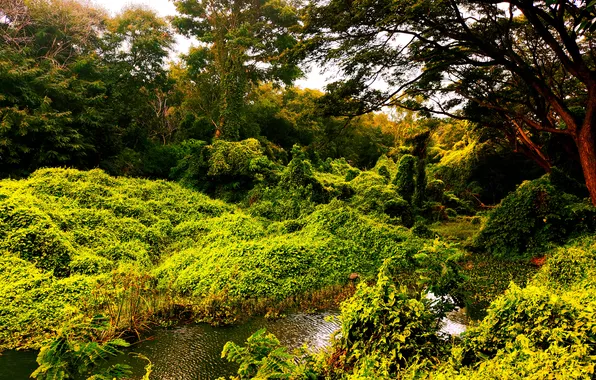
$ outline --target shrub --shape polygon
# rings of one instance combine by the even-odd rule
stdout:
[[[243,348],[232,342],[227,342],[223,349],[222,354],[228,361],[238,363],[239,365],[237,380],[248,379],[288,379],[292,378],[303,379],[315,378],[316,374],[312,369],[307,368],[305,364],[307,358],[305,350],[300,350],[294,354],[290,354],[286,347],[280,345],[279,341],[273,334],[267,333],[265,329],[261,329],[248,338]]]
[[[476,246],[480,247],[497,256],[505,257],[514,257],[525,253],[532,254],[540,253],[554,243],[559,244],[563,243],[570,237],[596,229],[596,209],[587,203],[572,195],[561,192],[553,186],[548,175],[530,182],[525,182],[513,193],[509,195],[489,214],[486,222],[476,239]]]
[[[361,284],[353,298],[341,305],[342,323],[339,339],[334,345],[334,350],[339,354],[333,355],[339,362],[332,365],[347,370],[354,368],[354,373],[367,372],[364,368],[373,364],[375,377],[380,373],[389,377],[394,377],[409,364],[419,361],[431,360],[440,354],[444,346],[436,333],[438,326],[437,316],[433,313],[425,301],[412,298],[402,289],[392,281],[390,275],[382,268],[374,286]]]
[[[345,181],[347,182],[351,181],[355,178],[360,174],[360,170],[356,169],[349,169],[346,174],[345,177]]]
[[[596,240],[592,236],[588,236],[572,241],[567,246],[557,248],[549,255],[545,265],[535,279],[536,283],[548,284],[551,287],[558,288],[564,290],[591,288],[596,287],[593,280],[596,273]]]
[[[386,179],[386,183],[389,183],[391,179],[391,175],[389,171],[386,166],[383,165],[378,168],[378,174]]]
[[[123,364],[106,365],[107,358],[122,354],[121,348],[130,346],[124,339],[114,339],[103,342],[94,340],[96,333],[104,328],[103,322],[99,316],[89,323],[62,329],[58,336],[44,343],[37,357],[38,368],[31,374],[31,378],[42,380],[59,380],[77,378],[87,375],[89,379],[119,379],[127,377],[132,374],[131,367]]]

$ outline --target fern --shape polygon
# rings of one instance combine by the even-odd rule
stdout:
[[[288,353],[287,348],[282,346],[279,341],[273,334],[267,333],[265,329],[261,329],[247,339],[246,345],[242,347],[232,342],[228,342],[224,347],[222,354],[228,361],[241,364],[238,371],[238,379],[285,379],[296,378],[292,375],[298,368],[294,355]]]
[[[82,326],[78,325],[62,331],[57,337],[47,342],[41,349],[37,359],[39,366],[32,374],[31,378],[42,380],[58,380],[79,378],[81,376],[91,376],[87,379],[96,380],[104,380],[121,379],[131,374],[130,366],[118,364],[104,368],[100,368],[100,364],[105,362],[108,358],[122,353],[121,348],[128,347],[128,343],[121,339],[115,339],[105,342],[94,342],[90,333],[82,338],[72,339],[69,334],[75,329],[88,328],[90,332],[97,330],[88,325]]]

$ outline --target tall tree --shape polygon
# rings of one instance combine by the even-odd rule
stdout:
[[[310,31],[309,48],[319,60],[336,62],[348,79],[334,87],[345,97],[358,100],[350,111],[359,113],[389,105],[399,105],[406,108],[483,121],[490,115],[493,124],[505,132],[513,143],[523,146],[525,151],[548,171],[551,164],[541,145],[544,134],[565,136],[574,142],[592,202],[596,205],[596,57],[594,46],[594,4],[586,1],[541,1],[509,0],[501,2],[479,0],[467,1],[446,0],[412,1],[366,0],[357,2],[333,0],[316,2],[311,7],[307,24]],[[385,91],[372,89],[368,84],[382,78],[389,90]]]
[[[196,78],[211,80],[214,86],[211,90],[218,94],[218,116],[214,121],[216,137],[234,140],[238,139],[244,122],[243,117],[246,98],[251,86],[261,81],[269,80],[289,84],[302,73],[297,66],[287,59],[287,53],[297,42],[295,35],[298,27],[298,16],[295,8],[283,0],[179,0],[175,2],[180,15],[174,18],[173,23],[181,33],[197,38],[201,44],[191,52],[187,63],[195,65],[194,72],[208,74]]]

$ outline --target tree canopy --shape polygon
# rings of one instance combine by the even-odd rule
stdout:
[[[351,2],[332,0],[312,3],[306,26],[310,34],[307,46],[313,56],[323,62],[335,62],[346,77],[344,81],[335,84],[330,88],[343,99],[351,99],[349,112],[361,113],[389,105],[483,122],[490,118],[490,124],[504,132],[513,144],[519,145],[545,169],[550,170],[551,163],[542,148],[545,138],[555,135],[573,140],[592,200],[596,205],[596,72],[593,34],[590,30],[594,17],[594,5],[583,1],[534,2],[513,0],[504,2],[443,0],[418,2],[406,1],[373,1]],[[374,89],[371,84],[382,80],[387,90]]]
[[[196,37],[201,44],[190,52],[187,61],[195,74],[194,78],[198,81],[208,81],[219,98],[216,99],[217,116],[212,119],[215,129],[215,136],[235,140],[239,138],[244,121],[242,111],[250,86],[262,81],[274,81],[289,84],[302,73],[299,69],[287,56],[288,51],[297,43],[298,15],[294,7],[282,0],[253,1],[241,0],[200,0],[180,0],[175,2],[180,15],[174,18],[173,23],[182,34]]]

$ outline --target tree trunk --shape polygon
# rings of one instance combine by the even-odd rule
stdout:
[[[580,160],[585,180],[590,196],[593,205],[596,206],[596,144],[595,133],[596,125],[593,123],[588,123],[582,127],[576,139]]]

